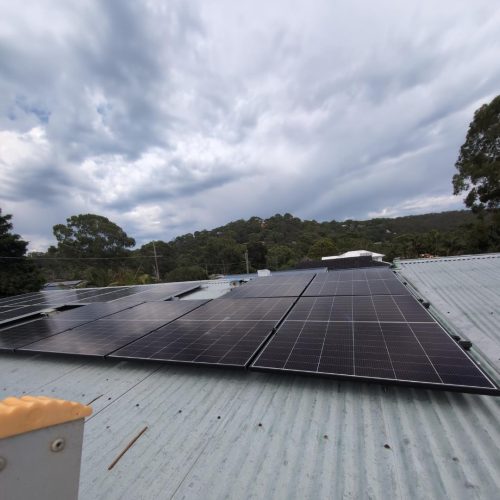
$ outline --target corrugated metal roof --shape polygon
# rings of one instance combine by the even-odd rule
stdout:
[[[472,341],[475,349],[479,351],[483,358],[491,363],[500,377],[500,253],[492,254],[412,260],[403,260],[398,263],[402,273],[420,295],[429,301],[433,307],[434,311],[443,322],[448,323],[461,336]]]
[[[94,415],[86,422],[80,492],[81,499],[110,498],[133,499],[166,498],[252,498],[317,499],[321,498],[495,499],[500,489],[500,398],[346,382],[296,376],[155,364],[17,355],[0,355],[0,391],[1,395],[46,394],[88,403],[93,400]],[[126,445],[145,425],[149,428],[110,472],[106,469]]]

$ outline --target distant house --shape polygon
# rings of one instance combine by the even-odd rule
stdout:
[[[382,261],[384,254],[363,250],[355,250],[353,251],[349,251],[337,256],[328,256],[322,257],[322,260],[329,260],[346,258],[355,257],[364,257],[371,256],[373,261]]]

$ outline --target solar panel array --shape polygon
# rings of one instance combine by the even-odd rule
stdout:
[[[0,325],[3,316],[26,322],[0,330],[0,350],[105,357],[200,365],[226,366],[268,371],[296,373],[491,394],[499,393],[495,385],[440,326],[388,268],[367,268],[342,270],[316,275],[309,273],[258,278],[215,300],[162,301],[176,294],[182,294],[199,286],[191,284],[168,284],[164,286],[84,290],[28,294],[20,298],[0,300]],[[70,299],[74,303],[86,305],[28,322],[22,319],[39,310]]]
[[[230,291],[226,296],[233,298],[243,299],[250,298],[259,298],[292,297],[296,297],[300,296],[315,275],[312,273],[302,273],[293,275],[279,276],[275,276],[259,277],[237,288]]]
[[[435,321],[421,304],[412,295],[372,296],[302,297],[269,342],[253,362],[252,367],[258,370],[301,373],[362,380],[484,393],[497,393],[495,385]]]
[[[118,302],[125,306],[131,306],[147,301],[166,300],[189,292],[199,288],[200,283],[167,283],[156,285],[96,288],[90,289],[52,290],[30,293],[12,297],[0,298],[0,325],[29,316],[35,316],[45,311],[59,308],[66,305]]]

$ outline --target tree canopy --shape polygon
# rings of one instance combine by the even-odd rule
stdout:
[[[488,209],[496,209],[500,207],[500,94],[488,104],[481,106],[475,113],[467,134],[465,143],[461,147],[459,156],[455,165],[458,171],[453,177],[454,194],[467,193],[464,201],[466,206],[475,210]]]
[[[0,208],[0,297],[13,295],[40,290],[43,283],[43,278],[38,269],[32,261],[26,259],[25,254],[26,254],[28,242],[22,240],[19,235],[11,232],[13,226],[11,221],[12,215],[7,214],[3,216]]]
[[[69,256],[90,257],[110,257],[123,255],[125,250],[135,245],[135,240],[127,235],[123,229],[105,217],[93,214],[83,214],[72,216],[66,219],[66,225],[62,224],[58,224],[53,227],[53,232],[57,242],[57,250],[60,254]]]

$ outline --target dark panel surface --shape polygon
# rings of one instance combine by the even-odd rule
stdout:
[[[239,287],[232,290],[223,297],[227,298],[250,298],[296,297],[300,296],[315,275],[311,273],[303,273],[298,275],[276,276],[272,276],[257,278]]]
[[[108,316],[132,307],[126,304],[112,302],[110,303],[94,303],[77,307],[57,313],[56,317],[63,320],[84,320],[91,321]]]
[[[53,335],[57,334],[75,327],[82,324],[82,320],[63,320],[48,318],[42,318],[26,323],[20,324],[6,329],[0,330],[0,351],[10,351]]]
[[[435,322],[422,305],[410,296],[327,296],[323,297],[300,297],[287,317],[288,320],[334,321],[354,321],[407,322]]]
[[[146,359],[182,363],[245,367],[255,353],[272,332],[275,325],[275,321],[199,321],[180,319],[113,353],[110,357],[128,359]]]
[[[187,315],[185,319],[202,320],[224,320],[228,319],[235,320],[268,320],[277,322],[282,319],[293,303],[294,298],[249,298],[245,300],[220,298],[211,301]]]
[[[206,303],[208,300],[177,300],[175,301],[164,301],[143,303],[116,313],[109,317],[109,319],[116,320],[134,320],[138,321],[159,320],[163,320],[164,324],[180,317]],[[121,301],[106,304],[106,305],[119,307]]]
[[[31,315],[35,315],[49,309],[53,308],[58,306],[44,304],[46,305],[32,305],[20,307],[3,312],[0,311],[0,324],[5,324],[14,320],[25,317]]]
[[[437,323],[390,323],[368,322],[292,321],[286,320],[253,363],[252,368],[270,370],[302,372],[346,378],[352,377],[364,380],[375,380],[436,388],[487,393],[495,393],[496,387]]]
[[[123,304],[115,303],[95,303],[61,313],[53,321],[73,321],[72,330],[26,346],[25,350],[36,352],[61,353],[94,356],[103,356],[182,316],[205,303],[203,300],[146,303],[123,310]]]
[[[392,272],[385,270],[380,271],[375,269],[370,273],[364,270],[358,270],[340,271],[317,275],[304,292],[303,296],[324,296],[347,295],[408,295],[409,291],[395,276]]]
[[[47,338],[21,348],[17,351],[29,352],[94,356],[101,357],[145,335],[163,325],[165,321],[122,321],[107,319],[102,319]]]

